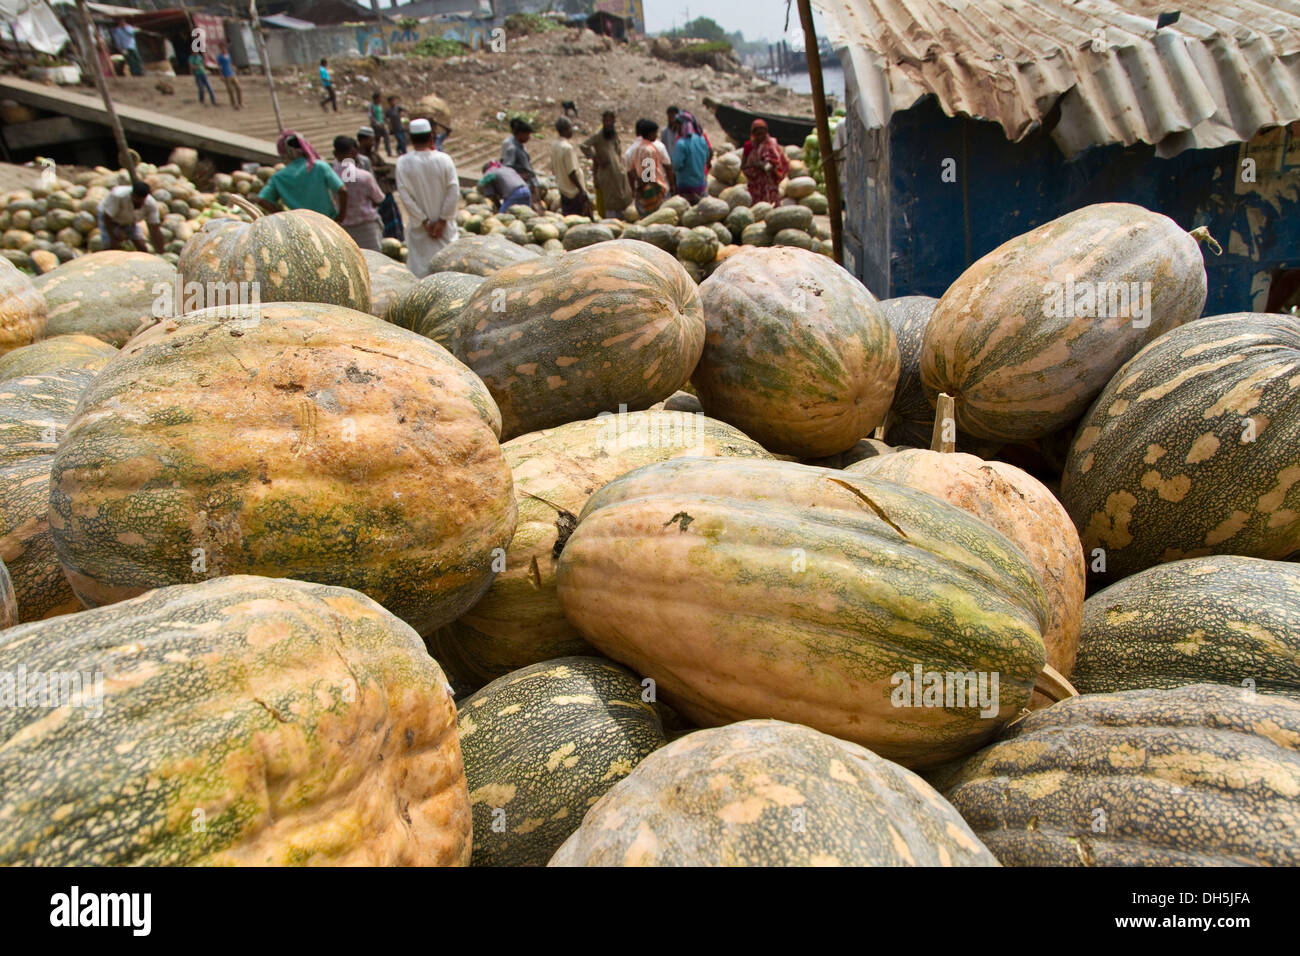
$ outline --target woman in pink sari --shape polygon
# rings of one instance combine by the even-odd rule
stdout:
[[[780,145],[769,133],[766,122],[761,119],[755,119],[751,127],[751,137],[743,145],[742,171],[746,178],[746,185],[754,203],[765,202],[776,204],[780,202],[779,183],[788,173],[789,161]]]

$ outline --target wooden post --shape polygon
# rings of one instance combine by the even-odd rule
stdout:
[[[825,177],[834,259],[838,263],[843,264],[842,209],[838,177],[828,119],[819,48],[813,21],[810,0],[797,0],[805,39],[805,53],[809,70],[819,148]]]
[[[257,9],[257,0],[249,0],[249,5],[254,34],[264,68],[278,130],[282,133],[285,128],[281,116],[270,63]]]
[[[77,0],[77,8],[80,15],[78,20],[85,57],[105,106],[116,143],[119,163],[128,173],[130,179],[133,184],[137,181],[135,165],[99,62],[93,27],[85,0]]]
[[[931,450],[949,453],[955,451],[955,440],[945,438],[944,433],[946,424],[951,420],[955,432],[955,403],[953,397],[945,393],[941,393],[937,396],[936,405],[936,415],[932,435]]]

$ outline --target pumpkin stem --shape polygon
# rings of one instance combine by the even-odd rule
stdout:
[[[1045,664],[1034,685],[1034,690],[1042,694],[1055,702],[1070,697],[1076,697],[1080,696],[1078,692],[1068,680],[1050,665]]]
[[[230,204],[235,206],[248,214],[254,219],[263,218],[266,214],[264,210],[237,194],[230,194],[229,198]]]
[[[1222,247],[1211,235],[1206,226],[1199,226],[1189,231],[1189,235],[1197,241],[1206,243],[1216,255],[1222,255]]]
[[[946,424],[951,421],[955,424],[955,402],[952,396],[946,393],[940,393],[937,398],[936,405],[936,416],[932,434],[931,451],[950,453],[955,450],[955,440],[945,438]]]
[[[563,550],[568,539],[577,524],[577,516],[566,509],[540,496],[527,491],[521,492],[526,496],[542,502],[556,510],[557,514],[556,522],[557,532],[557,537],[553,547],[553,558],[558,559]]]

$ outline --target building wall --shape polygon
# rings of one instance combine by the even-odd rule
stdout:
[[[384,39],[393,53],[410,50],[423,38],[441,36],[458,40],[477,50],[490,43],[493,26],[490,21],[460,20],[422,23],[408,29],[388,23],[382,36],[376,23],[349,26],[325,27],[309,30],[281,30],[267,31],[267,52],[273,66],[316,64],[321,57],[352,57],[384,53]]]
[[[1159,159],[1148,145],[1095,147],[1067,163],[1046,132],[1039,131],[1018,144],[1009,143],[995,123],[945,116],[931,97],[909,110],[895,114],[890,124],[888,158],[889,213],[868,201],[866,157],[869,145],[853,109],[847,194],[849,233],[862,237],[865,248],[857,273],[879,296],[940,295],[968,264],[1010,238],[1084,205],[1101,202],[1132,202],[1169,216],[1185,228],[1205,225],[1225,249],[1221,257],[1205,249],[1209,291],[1205,314],[1263,309],[1272,275],[1282,270],[1300,268],[1300,125],[1289,136],[1277,130],[1250,143],[1209,150],[1190,150],[1170,159]],[[1241,182],[1242,159],[1255,159],[1257,183]],[[885,262],[889,261],[887,289],[882,284],[880,268],[868,282],[868,264]],[[952,160],[956,182],[943,181],[944,160]]]

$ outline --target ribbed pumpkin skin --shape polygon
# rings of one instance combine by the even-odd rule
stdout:
[[[1216,554],[1234,554],[1279,560],[1300,549],[1300,419],[1300,319],[1280,314],[1239,313],[1204,319],[1167,333],[1133,358],[1116,375],[1080,424],[1063,473],[1061,499],[1079,530],[1086,554],[1104,548],[1106,567],[1100,581],[1111,582],[1162,562]],[[1253,428],[1254,441],[1243,440]]]
[[[361,253],[365,260],[370,280],[371,300],[368,313],[378,318],[385,318],[392,305],[403,293],[416,284],[417,279],[405,264],[382,253],[362,248]]]
[[[578,827],[588,809],[642,760],[665,743],[663,727],[654,707],[643,699],[642,682],[628,670],[598,657],[566,657],[537,664],[507,674],[460,702],[458,724],[474,825],[473,866],[544,866],[561,843]],[[497,809],[504,811],[503,830],[493,829]]]
[[[1082,693],[1106,693],[1139,688],[1168,688],[1206,682],[1253,687],[1262,692],[1300,695],[1300,564],[1220,555],[1163,564],[1133,575],[1091,596],[1083,606],[1083,632],[1073,684]]]
[[[903,449],[891,455],[867,459],[847,467],[846,471],[894,482],[936,496],[977,517],[1001,533],[1026,554],[1045,588],[1050,618],[1043,636],[1048,664],[1068,678],[1073,669],[1080,633],[1086,583],[1086,566],[1078,536],[1066,510],[1042,483],[1014,466],[961,453],[943,453],[920,449]]]
[[[806,457],[828,456],[845,451],[885,419],[899,374],[899,356],[894,334],[872,294],[846,271],[824,256],[793,247],[749,248],[725,260],[699,287],[707,328],[704,352],[691,379],[707,414],[734,425],[775,453]]]
[[[885,758],[921,767],[973,751],[1025,705],[1046,657],[1041,636],[1047,613],[1042,585],[1027,559],[1014,545],[980,520],[932,496],[872,478],[780,461],[684,458],[641,467],[605,486],[589,500],[559,562],[557,585],[565,614],[600,652],[655,680],[663,700],[702,727],[760,716],[796,722],[863,744]],[[998,712],[984,719],[976,707],[893,706],[894,674],[912,675],[916,664],[926,672],[998,672]],[[857,493],[867,496],[903,533],[884,521]]]
[[[0,469],[0,558],[7,564],[14,588],[21,623],[82,611],[82,604],[73,592],[60,566],[49,522],[50,472],[53,461],[53,448],[48,454],[36,456]]]
[[[98,373],[92,368],[72,368],[43,373],[39,375],[10,379],[0,383],[0,467],[11,465],[28,459],[52,454],[73,415],[82,394]]]
[[[398,327],[409,329],[450,349],[453,347],[462,311],[472,294],[484,281],[485,277],[455,272],[438,272],[425,277],[406,290],[397,298],[384,318]]]
[[[0,267],[0,356],[14,349],[29,345],[43,337],[47,322],[47,308],[44,298],[35,287],[30,279],[6,259]]]
[[[66,719],[51,720],[47,707],[0,707],[0,863],[42,865],[458,865],[470,862],[471,822],[452,699],[441,671],[411,629],[358,592],[290,580],[237,576],[152,591],[132,601],[50,622],[24,625],[0,634],[0,671],[103,673],[102,715],[93,718],[68,707]]]
[[[116,348],[89,335],[58,335],[12,351],[0,356],[0,383],[12,378],[28,377],[70,369],[87,369],[98,370],[117,352]]]
[[[946,796],[1004,866],[1161,866],[1300,865],[1300,702],[1278,696],[1245,693],[1239,688],[1202,684],[1167,690],[1144,690],[1072,698],[1035,713],[1008,730],[1006,738],[971,757],[943,789]]]
[[[1145,344],[1170,329],[1199,317],[1206,299],[1206,274],[1197,242],[1169,218],[1131,204],[1107,203],[1083,207],[1003,244],[970,266],[946,291],[929,322],[922,347],[921,374],[927,398],[933,402],[940,391],[954,396],[958,429],[979,438],[1013,441],[1042,437],[1077,420],[1118,368]],[[1053,316],[1049,282],[1063,286],[1071,278],[1077,287],[1099,283],[1151,282],[1149,326],[1137,329],[1129,316]]]
[[[602,411],[641,410],[669,396],[688,380],[703,348],[704,322],[696,286],[676,259],[650,245],[633,240],[620,240],[510,266],[492,274],[473,294],[464,307],[453,352],[484,380],[501,410],[503,438],[593,417]]]
[[[453,272],[484,276],[488,276],[508,266],[539,258],[539,254],[496,235],[479,236],[473,235],[463,235],[434,256],[430,264],[431,273],[442,272]]]
[[[508,543],[516,520],[510,477],[494,434],[498,419],[489,394],[471,373],[433,342],[369,316],[314,302],[261,305],[261,324],[242,327],[208,312],[193,313],[137,335],[95,380],[61,443],[52,468],[50,514],[60,561],[76,593],[88,607],[111,603],[155,587],[225,574],[256,573],[356,588],[368,595],[423,633],[448,622],[472,605],[492,581],[491,551]],[[204,566],[194,567],[198,547]]]
[[[316,302],[341,306],[365,313],[371,309],[370,273],[362,251],[338,223],[312,210],[301,209],[264,216],[250,223],[227,219],[210,221],[186,243],[177,264],[183,283],[198,282],[204,287],[205,307],[217,307],[223,303],[210,300],[208,283],[248,282],[257,284],[260,302]]]
[[[594,492],[614,479],[642,465],[675,457],[700,456],[768,458],[767,451],[732,427],[705,417],[676,412],[644,411],[602,417],[523,435],[501,446],[513,479],[519,519],[501,571],[484,597],[462,617],[430,638],[431,650],[444,666],[468,683],[477,684],[529,664],[573,654],[590,653],[590,647],[564,615],[555,586],[559,539],[557,507],[576,517]]]
[[[550,866],[994,866],[996,860],[937,792],[915,775],[861,747],[802,726],[771,720],[752,720],[688,734],[647,757],[592,808],[581,825],[552,858]]]
[[[939,300],[928,296],[907,296],[879,301],[879,306],[894,332],[900,355],[900,372],[891,407],[891,414],[885,439],[889,444],[916,447],[929,447],[936,410],[926,397],[920,374],[921,351],[926,328]]]
[[[106,250],[78,257],[37,278],[35,284],[45,297],[48,305],[47,335],[89,335],[115,347],[120,347],[137,331],[156,320],[154,306],[159,297],[154,288],[160,284],[170,288],[168,295],[175,299],[176,267],[159,257],[148,253]],[[183,304],[174,303],[176,312],[184,311]]]
[[[879,440],[867,438],[860,440],[844,452],[831,456],[803,459],[804,464],[820,467],[846,469],[853,464],[883,455],[891,454],[902,449],[896,449]]]

